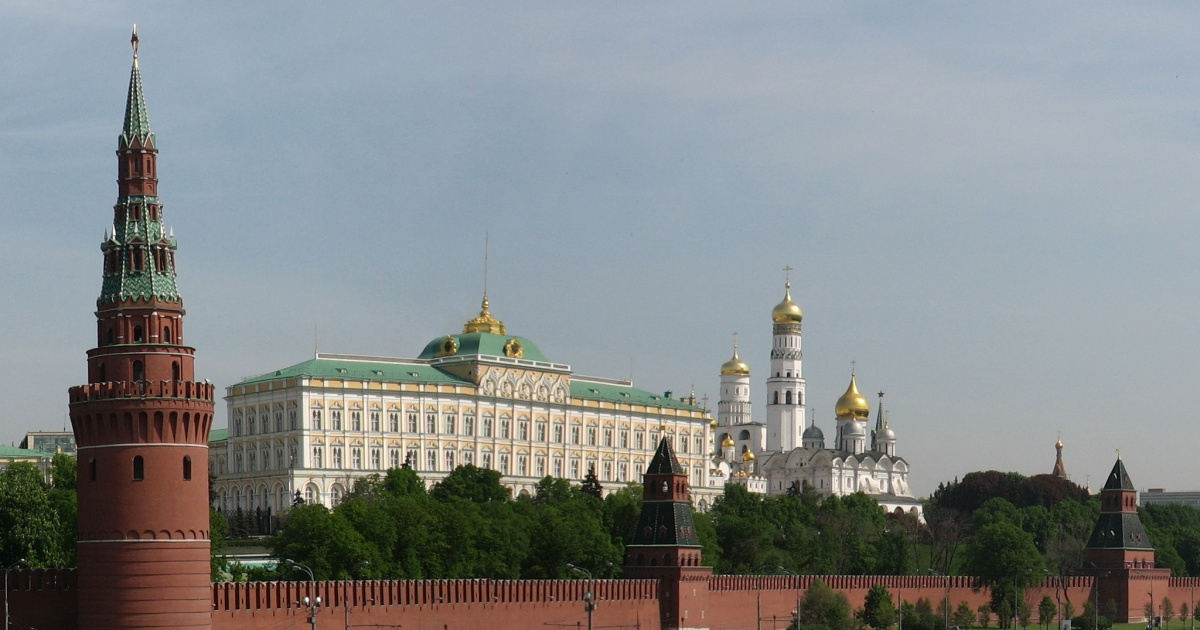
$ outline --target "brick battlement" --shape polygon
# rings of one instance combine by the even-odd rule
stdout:
[[[115,399],[156,398],[194,400],[214,402],[215,386],[211,383],[188,381],[156,380],[154,381],[125,381],[94,383],[69,388],[69,400],[71,404]]]
[[[593,590],[598,602],[637,601],[658,601],[658,580],[467,580],[337,581],[297,582],[213,583],[213,610],[219,612],[229,611],[302,608],[298,603],[305,596],[320,596],[324,607],[395,606],[430,606],[435,605],[579,602],[586,591]]]
[[[846,591],[867,590],[876,585],[881,585],[890,590],[903,589],[973,589],[975,577],[969,576],[858,576],[836,575],[764,575],[760,576],[713,576],[709,581],[709,592],[730,591],[803,590],[819,579],[835,590]],[[1065,577],[1047,576],[1032,589],[1091,588],[1095,578],[1088,576],[1069,576]],[[1193,580],[1200,586],[1200,578],[1177,578]]]

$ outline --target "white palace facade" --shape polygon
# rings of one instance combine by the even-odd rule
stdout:
[[[429,485],[443,478],[458,465],[471,464],[501,472],[503,483],[516,493],[533,493],[536,482],[548,475],[580,481],[592,467],[607,493],[640,479],[664,431],[688,474],[698,502],[704,507],[723,490],[724,476],[712,476],[712,419],[692,396],[680,397],[635,388],[631,381],[574,375],[568,365],[552,362],[528,339],[507,334],[504,324],[491,315],[485,294],[480,315],[466,323],[462,333],[434,338],[417,358],[391,358],[317,353],[313,359],[245,380],[226,389],[228,431],[214,431],[210,451],[211,470],[216,474],[214,506],[224,511],[263,508],[285,513],[298,492],[304,502],[337,505],[359,478],[407,464]]]

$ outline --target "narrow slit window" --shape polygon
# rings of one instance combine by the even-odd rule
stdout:
[[[138,481],[144,480],[144,461],[142,456],[135,456],[133,460],[133,480]]]
[[[89,481],[94,482],[97,480],[97,464],[95,458],[91,458],[89,461]]]
[[[192,462],[190,456],[185,455],[183,459],[183,479],[189,482],[192,478]]]

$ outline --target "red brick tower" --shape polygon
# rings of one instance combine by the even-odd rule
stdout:
[[[175,285],[175,240],[164,229],[162,207],[157,196],[156,141],[148,122],[137,55],[138,38],[134,28],[133,59],[123,130],[118,142],[118,195],[112,224],[102,245],[104,282],[97,304],[97,346],[88,352],[88,384],[70,388],[70,415],[78,446],[78,596],[79,628],[211,628],[211,601],[207,442],[214,408],[214,387],[194,379],[194,349],[183,345],[183,303]]]
[[[634,540],[626,548],[624,577],[632,579],[660,579],[660,622],[663,630],[710,627],[707,620],[708,581],[712,574],[712,567],[702,566],[701,546],[698,540],[690,500],[690,488],[685,471],[678,462],[667,438],[663,437],[644,476],[644,500]]]
[[[1155,553],[1137,512],[1137,493],[1123,464],[1122,460],[1118,458],[1100,494],[1101,512],[1084,551],[1084,570],[1096,576],[1100,606],[1104,607],[1110,601],[1116,603],[1117,617],[1113,622],[1126,623],[1144,620],[1144,608],[1153,596],[1155,610],[1167,592],[1170,569],[1155,568]]]

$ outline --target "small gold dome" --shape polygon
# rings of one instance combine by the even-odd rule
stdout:
[[[847,390],[838,400],[835,406],[835,414],[837,418],[842,419],[850,418],[857,419],[865,419],[869,417],[870,409],[867,401],[857,388],[855,376],[852,374],[851,382]]]
[[[772,318],[773,322],[779,324],[794,323],[798,324],[802,322],[803,316],[801,308],[792,301],[790,294],[790,281],[785,284],[785,296],[782,302],[775,306],[772,312]]]
[[[718,422],[716,418],[714,418],[710,420],[709,424],[710,428],[714,429],[718,426]]]
[[[750,369],[748,365],[740,359],[738,355],[737,347],[735,344],[734,352],[732,358],[721,365],[721,375],[750,375]]]
[[[722,447],[731,447],[735,446],[735,442],[730,435],[727,434],[722,442]]]
[[[743,453],[742,458],[743,462],[754,461],[756,458],[753,452],[748,449]]]
[[[485,294],[482,301],[480,315],[464,324],[464,334],[477,333],[483,332],[502,335],[506,333],[504,324],[491,315],[489,309],[489,301],[487,295]]]
[[[1060,438],[1056,443],[1056,448],[1060,450],[1064,447],[1063,443]]]

